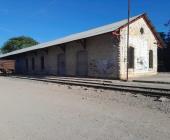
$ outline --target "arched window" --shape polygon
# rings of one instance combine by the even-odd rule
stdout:
[[[134,67],[134,48],[133,47],[129,47],[128,50],[128,68],[129,68],[133,69]]]
[[[153,50],[149,50],[149,68],[153,68]]]
[[[140,31],[141,35],[145,34],[144,33],[144,28],[142,27],[141,26]]]

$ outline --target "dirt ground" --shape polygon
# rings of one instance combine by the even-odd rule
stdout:
[[[64,85],[50,84],[39,82],[0,77],[0,140],[170,140],[170,100],[162,97],[160,102],[156,97],[146,97],[139,94],[135,95],[130,93],[126,93],[115,91],[111,91],[81,87]]]

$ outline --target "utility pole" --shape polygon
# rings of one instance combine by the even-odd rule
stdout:
[[[127,33],[127,61],[126,59],[127,65],[127,74],[126,81],[130,80],[129,79],[129,71],[128,73],[129,66],[128,68],[129,61],[128,59],[129,55],[128,57],[129,53],[128,55],[129,51],[128,52],[129,48],[129,38],[130,24],[130,12],[131,4],[131,0],[128,0],[128,20]]]

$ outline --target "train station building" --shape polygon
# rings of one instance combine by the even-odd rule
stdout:
[[[95,78],[118,79],[126,79],[127,71],[127,63],[128,65],[128,73],[129,77],[134,77],[146,75],[152,75],[157,73],[157,48],[163,46],[163,43],[159,35],[154,28],[152,24],[146,14],[143,14],[130,18],[130,29],[129,46],[127,52],[127,19],[114,23],[93,29],[84,32],[78,33],[62,38],[52,41],[40,44],[12,52],[6,54],[0,55],[0,59],[9,59],[16,60],[16,73],[20,74],[41,75],[71,76],[76,77],[90,77]]]

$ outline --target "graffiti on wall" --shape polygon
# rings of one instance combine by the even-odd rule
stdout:
[[[147,67],[147,62],[145,57],[137,57],[137,69],[140,70],[147,70],[148,66]]]
[[[147,71],[148,69],[148,61],[149,63],[148,56],[148,45],[147,41],[142,39],[138,37],[134,37],[132,38],[131,36],[130,40],[130,44],[135,47],[135,55],[134,53],[135,57],[135,70],[140,71]]]
[[[91,66],[91,72],[92,70],[94,74],[95,73],[102,75],[106,75],[114,73],[113,72],[114,66],[115,64],[113,59],[101,59],[99,60],[92,60],[90,64]]]

